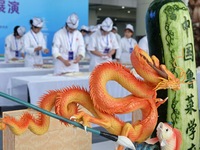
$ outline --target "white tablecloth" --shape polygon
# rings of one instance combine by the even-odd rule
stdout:
[[[24,67],[24,62],[17,61],[15,62],[10,62],[8,63],[4,61],[0,61],[0,70],[2,68],[15,67]]]
[[[53,64],[53,57],[51,56],[45,56],[47,57],[43,57],[43,63],[46,64]]]
[[[24,67],[24,61],[22,60],[17,61],[13,61],[5,62],[4,58],[1,58],[0,61],[0,68],[16,67]],[[43,57],[43,63],[46,64],[53,64],[53,57]]]
[[[16,67],[18,68],[1,68],[0,71],[0,91],[5,93],[9,93],[8,88],[10,82],[9,82],[11,78],[11,77],[22,76],[39,75],[51,74],[53,73],[53,69],[51,67],[50,69],[48,68],[44,69],[38,68],[20,67]],[[1,97],[0,98],[0,106],[11,106],[15,104],[16,104],[16,103],[9,101]]]
[[[22,89],[23,88],[27,88],[27,86],[28,86],[30,97],[30,102],[33,104],[37,104],[38,101],[41,96],[49,90],[55,90],[64,88],[70,86],[75,85],[89,89],[89,73],[87,72],[83,72],[85,73],[81,73],[82,75],[75,76],[69,75],[59,76],[55,76],[51,74],[47,75],[34,76],[20,77],[12,77],[11,80],[11,84],[9,88],[12,92],[12,95],[21,98],[23,98],[18,95],[15,94],[20,93],[21,93]],[[115,97],[120,97],[127,96],[129,93],[126,89],[122,88],[119,84],[113,81],[109,81],[107,84],[107,90],[109,94]],[[26,98],[29,96],[25,95],[27,96]]]
[[[27,86],[29,91],[30,101],[32,104],[37,105],[39,98],[49,90],[55,90],[74,85],[76,85],[89,89],[89,77],[88,73],[82,73],[85,75],[73,77],[71,76],[55,76],[51,75],[37,76],[29,76],[25,78],[23,77],[14,77],[11,79],[11,83],[12,95],[19,98],[24,100],[27,101],[28,94],[27,93]],[[115,97],[122,97],[126,96],[130,94],[127,90],[123,88],[117,83],[113,81],[109,81],[107,84],[107,90],[109,94]],[[126,114],[124,115],[119,115],[120,118],[125,121],[130,121],[132,116],[132,114]],[[19,91],[26,91],[22,94],[23,93]]]

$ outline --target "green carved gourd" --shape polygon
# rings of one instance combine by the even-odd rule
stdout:
[[[150,51],[150,55],[156,55],[160,59],[161,63],[164,63],[168,69],[179,78],[182,81],[180,90],[177,91],[169,90],[163,93],[168,96],[167,117],[167,121],[172,123],[174,127],[178,128],[181,132],[183,141],[181,146],[181,150],[196,150],[200,149],[200,126],[198,104],[198,98],[196,76],[196,70],[195,55],[193,33],[191,20],[187,6],[180,0],[154,0],[150,5],[147,11],[146,18],[146,29],[148,40],[149,47]]]

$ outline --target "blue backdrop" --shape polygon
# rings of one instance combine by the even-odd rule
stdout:
[[[80,21],[79,22],[79,29],[81,25],[88,25],[88,8],[89,4],[88,0],[0,0],[0,54],[4,54],[4,43],[5,37],[9,34],[13,32],[13,30],[14,26],[19,25],[26,27],[26,31],[30,30],[29,20],[33,18],[34,17],[40,17],[44,19],[45,24],[42,30],[46,37],[47,43],[47,47],[51,50],[52,41],[54,33],[62,27],[64,26],[67,18],[71,13],[76,13],[79,17]]]

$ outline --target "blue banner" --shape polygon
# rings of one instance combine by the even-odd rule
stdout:
[[[43,28],[42,29],[47,41],[47,46],[51,51],[51,47],[54,33],[62,27],[64,26],[67,18],[71,13],[76,13],[79,17],[80,21],[79,22],[79,29],[81,25],[88,25],[88,13],[89,7],[88,9],[89,4],[88,0],[0,0],[0,54],[4,54],[4,45],[5,37],[10,34],[13,33],[13,28],[17,25],[24,26],[27,32],[30,28],[29,20],[33,18],[34,17],[39,17],[43,19],[45,23]]]

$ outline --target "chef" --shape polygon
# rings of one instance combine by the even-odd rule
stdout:
[[[30,20],[30,22],[31,27],[30,31],[25,34],[24,37],[24,49],[26,53],[25,56],[25,66],[28,67],[41,66],[43,63],[42,52],[45,54],[49,52],[49,51],[46,46],[46,43],[45,38],[42,32],[41,31],[42,28],[44,23],[42,19],[40,18],[36,18],[36,17]]]
[[[120,48],[117,51],[116,55],[116,59],[123,64],[131,64],[130,55],[134,49],[135,45],[136,47],[137,41],[132,37],[134,33],[134,29],[132,25],[131,24],[127,24],[124,31],[124,36],[125,37],[121,38],[120,44]]]
[[[87,48],[89,41],[89,27],[84,25],[82,25],[80,31],[82,34],[84,41],[86,54],[85,52],[85,59],[88,60],[90,59],[90,55],[88,51],[87,52]]]
[[[149,54],[149,50],[147,37],[146,35],[140,39],[138,44],[141,49],[147,52],[147,54]]]
[[[15,61],[21,58],[24,58],[24,47],[23,36],[25,33],[25,28],[21,26],[15,26],[14,28],[14,32],[6,37],[5,42],[5,61],[7,62],[11,61]]]
[[[105,62],[112,61],[112,56],[119,47],[118,42],[117,44],[116,36],[111,31],[113,27],[113,20],[112,22],[111,18],[107,17],[102,23],[100,27],[96,32],[91,35],[89,44],[88,45],[88,49],[91,53],[91,57],[90,66],[89,70],[91,71],[98,65]]]
[[[77,30],[77,28],[79,24],[79,20],[78,16],[74,13],[69,16],[68,17],[66,21],[66,25],[55,33],[53,40],[52,53],[55,60],[54,67],[54,73],[57,74],[62,74],[72,72],[79,72],[79,63],[81,59],[85,56],[85,47],[83,37],[80,31]]]

